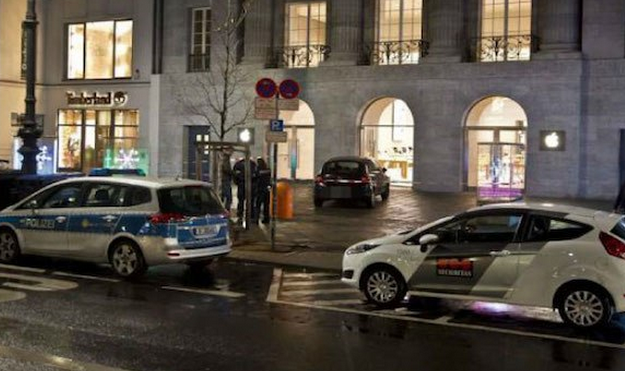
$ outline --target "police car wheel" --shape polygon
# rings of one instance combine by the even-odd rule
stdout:
[[[590,286],[580,286],[569,289],[561,295],[558,305],[558,310],[560,315],[564,322],[575,327],[583,329],[590,329],[606,325],[610,320],[613,314],[613,307],[608,297],[602,291]]]
[[[110,253],[110,262],[117,274],[126,278],[133,278],[142,275],[147,268],[144,259],[140,250],[135,244],[129,241],[120,241],[113,246]]]
[[[8,263],[16,261],[20,255],[20,249],[19,244],[17,238],[13,232],[9,230],[0,230],[0,261],[4,263]]]
[[[388,267],[376,267],[366,272],[363,283],[363,291],[368,301],[379,307],[384,307],[384,308],[397,306],[404,298],[406,291],[406,285],[403,279],[399,273],[393,269]]]

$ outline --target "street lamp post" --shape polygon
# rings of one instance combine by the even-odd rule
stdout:
[[[23,146],[19,149],[19,153],[23,155],[22,172],[26,174],[37,174],[37,165],[36,156],[40,152],[37,144],[37,140],[41,135],[41,129],[37,126],[35,109],[36,110],[35,86],[36,80],[36,30],[38,22],[36,18],[35,6],[36,0],[28,0],[26,18],[22,24],[25,52],[25,62],[22,66],[26,73],[26,83],[25,114],[21,119],[21,127],[17,134],[23,141]]]

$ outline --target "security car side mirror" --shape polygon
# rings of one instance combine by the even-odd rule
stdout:
[[[427,235],[423,235],[419,240],[419,244],[422,245],[430,245],[435,244],[439,241],[439,237],[437,235],[433,234],[425,234]]]
[[[38,210],[38,204],[37,200],[32,200],[28,202],[27,206],[28,206],[34,213],[37,208]]]

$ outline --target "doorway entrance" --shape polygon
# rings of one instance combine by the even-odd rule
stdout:
[[[280,118],[284,120],[287,137],[287,143],[278,143],[278,158],[277,175],[279,179],[302,180],[310,180],[314,179],[315,173],[314,165],[315,145],[315,128],[314,115],[308,104],[300,99],[300,107],[298,111],[280,111]]]
[[[197,179],[197,164],[198,158],[196,147],[196,143],[206,143],[210,142],[210,134],[209,136],[210,126],[187,126],[186,129],[187,133],[186,138],[186,152],[185,150],[186,159],[185,163],[186,177],[189,179]],[[198,160],[202,162],[201,168],[202,180],[205,181],[209,181],[210,176],[209,157],[208,159],[209,150],[205,149],[204,156]]]
[[[503,156],[503,160],[510,161],[505,166],[511,165],[515,170],[515,178],[516,186],[524,189],[525,179],[526,158],[525,154],[527,122],[527,117],[522,107],[512,99],[500,96],[494,96],[482,100],[473,106],[467,116],[465,128],[465,176],[466,186],[471,189],[478,187],[480,183],[480,174],[488,174],[490,170],[482,167],[489,166],[487,161],[480,159],[480,144],[510,144],[515,150],[513,155]]]

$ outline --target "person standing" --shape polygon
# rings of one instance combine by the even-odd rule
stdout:
[[[245,218],[244,209],[245,211],[245,182],[245,159],[241,158],[235,164],[233,168],[233,175],[235,184],[237,187],[237,197],[238,201],[237,206],[237,215],[240,221]],[[252,208],[251,213],[252,219],[255,219],[254,210],[254,181],[255,175],[257,171],[257,167],[256,163],[252,160],[250,160],[250,172],[252,179],[252,187],[251,191],[252,197]]]
[[[230,159],[230,153],[224,152],[222,159],[222,167],[221,172],[222,176],[221,193],[221,197],[225,207],[229,213],[231,208],[232,202],[232,186],[233,170],[231,166]]]
[[[270,217],[269,213],[270,207],[271,172],[271,170],[267,163],[263,158],[259,157],[257,160],[257,169],[258,174],[257,187],[256,208],[255,215],[258,215],[260,220],[262,208],[262,223],[265,224],[270,222]]]

